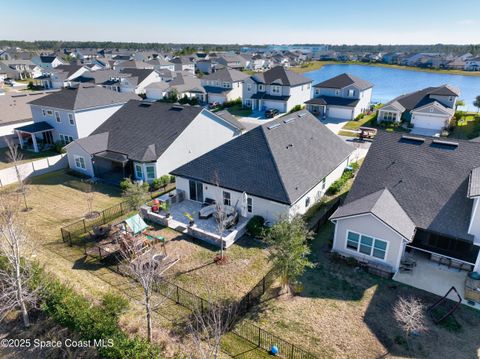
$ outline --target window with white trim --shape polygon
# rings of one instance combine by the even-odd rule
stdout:
[[[346,248],[353,251],[358,252],[362,254],[380,259],[385,261],[387,250],[388,242],[371,236],[365,235],[350,231],[348,231],[346,241]]]
[[[349,89],[351,90],[348,90],[348,95],[349,97],[353,97],[355,95],[355,91],[353,89]]]
[[[150,166],[146,166],[146,173],[147,179],[155,179],[155,166],[149,165]]]
[[[75,166],[76,168],[85,170],[86,169],[86,165],[84,157],[76,155],[74,155]]]
[[[249,91],[249,93],[252,89],[252,85],[251,84],[247,84],[247,91]]]
[[[75,121],[74,118],[73,113],[68,113],[68,117],[70,125],[75,125]]]
[[[253,209],[253,199],[250,197],[248,197],[247,200],[247,211],[250,213],[252,213]]]
[[[310,205],[311,200],[310,197],[307,197],[305,200],[305,206],[307,209]]]
[[[138,179],[143,179],[143,174],[142,165],[138,164],[135,164],[135,177]]]
[[[320,94],[320,90],[317,88],[315,88],[315,95],[319,95]]]
[[[264,85],[263,84],[259,84],[258,86],[258,90],[260,91],[264,91]]]
[[[61,122],[61,120],[60,115],[58,111],[55,111],[55,118],[57,122]]]
[[[73,137],[68,135],[60,134],[59,137],[60,137],[60,141],[64,144],[69,144],[67,143],[73,142]]]
[[[335,90],[335,95],[337,95],[337,97],[340,93],[340,91],[339,90]]]
[[[46,112],[48,116],[52,116],[53,115],[53,111],[51,110],[47,110]]]
[[[325,190],[326,186],[326,178],[323,178],[322,183],[322,190]]]
[[[272,88],[272,93],[279,94],[280,94],[281,90],[281,87],[276,85],[273,85]]]
[[[46,110],[44,109],[42,109],[42,114],[44,118],[46,115]]]
[[[231,194],[229,192],[225,191],[223,191],[223,201],[224,205],[226,205],[230,206],[231,204]]]

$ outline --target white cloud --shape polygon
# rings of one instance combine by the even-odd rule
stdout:
[[[458,21],[457,24],[460,25],[473,25],[475,24],[475,20],[471,19],[465,19]]]

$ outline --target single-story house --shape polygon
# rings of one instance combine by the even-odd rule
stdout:
[[[70,169],[89,176],[102,178],[108,181],[117,182],[124,178],[129,178],[150,182],[154,179],[169,173],[174,169],[215,148],[234,138],[242,133],[243,127],[238,121],[226,119],[198,106],[182,106],[159,102],[154,103],[135,100],[131,100],[94,131],[90,136],[74,141],[66,146]]]
[[[304,213],[316,202],[320,200],[330,185],[341,176],[350,160],[353,148],[333,133],[308,111],[303,110],[285,116],[255,128],[244,134],[218,147],[171,172],[176,178],[176,190],[184,191],[188,200],[202,202],[209,198],[235,207],[246,198],[248,216],[259,215],[272,224],[282,216],[291,216]]]
[[[335,225],[333,251],[372,264],[378,264],[386,271],[396,274],[402,271],[405,259],[413,255],[428,261],[432,261],[459,269],[480,271],[480,207],[480,143],[471,141],[443,139],[379,131],[345,201],[330,218]],[[410,275],[414,281],[416,275],[422,277],[424,273],[415,273],[415,267]],[[440,272],[438,280],[449,273]]]

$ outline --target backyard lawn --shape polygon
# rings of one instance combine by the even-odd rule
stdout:
[[[48,150],[36,153],[32,151],[25,151],[18,149],[22,156],[22,160],[18,162],[19,164],[29,162],[33,160],[44,158],[46,157],[58,155],[58,152],[52,150]],[[6,168],[11,167],[12,165],[9,159],[8,154],[9,151],[8,148],[0,148],[0,170]]]
[[[458,120],[456,125],[453,131],[449,136],[453,138],[464,139],[472,139],[480,136],[480,116],[475,113],[467,113],[459,120]]]
[[[344,261],[336,259],[329,253],[328,243],[333,237],[333,224],[326,224],[311,244],[313,261],[317,267],[306,272],[301,279],[303,289],[300,294],[294,297],[280,296],[276,299],[265,301],[256,313],[252,313],[249,318],[263,328],[323,358],[373,358],[386,357],[467,358],[477,358],[480,354],[479,344],[480,330],[480,313],[463,306],[454,314],[454,318],[445,325],[436,325],[428,318],[428,332],[410,340],[410,350],[407,349],[404,337],[392,314],[392,304],[401,296],[413,295],[421,299],[427,306],[435,301],[438,297],[423,291],[373,276],[348,265]]]
[[[230,107],[226,108],[232,115],[242,117],[246,117],[251,115],[253,113],[252,112],[251,108],[245,107],[241,104],[237,104]]]

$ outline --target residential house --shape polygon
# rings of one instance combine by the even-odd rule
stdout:
[[[120,71],[121,77],[120,79],[119,88],[121,92],[133,92],[131,93],[141,94],[145,93],[145,87],[152,83],[161,81],[161,77],[159,73],[152,69],[143,69],[125,68]]]
[[[180,72],[185,71],[189,72],[193,74],[195,73],[195,66],[194,62],[189,59],[188,57],[183,56],[181,57],[176,57],[170,60],[170,62],[174,64],[176,72]]]
[[[117,111],[129,100],[137,97],[132,94],[123,94],[92,85],[81,85],[75,88],[66,88],[30,102],[33,124],[15,128],[21,148],[27,147],[37,152],[59,141],[65,144],[89,135],[108,118]]]
[[[42,69],[38,66],[34,64],[31,60],[2,60],[0,63],[0,75],[2,74],[6,75],[6,77],[17,80],[22,80],[30,78],[34,78],[42,75]]]
[[[442,86],[426,88],[409,94],[399,96],[386,104],[378,110],[377,122],[381,122],[385,121],[392,122],[410,121],[416,131],[421,131],[420,129],[439,131],[448,125],[455,112],[456,102],[460,92],[458,89],[449,85],[442,85]]]
[[[465,60],[465,70],[470,71],[480,71],[480,57],[470,57]]]
[[[55,68],[60,65],[66,65],[67,63],[57,56],[53,55],[39,55],[41,56],[37,56],[33,57],[31,61],[35,64],[39,66],[44,69],[51,69]]]
[[[124,69],[147,69],[152,70],[154,69],[154,65],[142,61],[128,60],[126,61],[121,61],[117,63],[114,65],[114,69],[120,71]]]
[[[313,86],[313,98],[305,102],[308,110],[317,116],[324,118],[328,117],[349,120],[355,119],[359,114],[363,113],[369,109],[371,101],[372,91],[373,85],[367,81],[354,76],[350,74],[345,73],[317,84]]]
[[[245,69],[247,64],[245,58],[239,55],[235,54],[223,54],[216,60],[218,63],[223,65],[232,69],[241,70]]]
[[[176,93],[178,99],[185,98],[191,99],[196,97],[201,104],[207,101],[207,93],[200,79],[188,73],[186,74],[178,73],[171,81],[167,82],[163,81],[151,83],[151,84],[145,87],[146,98],[150,100],[160,100],[172,92]]]
[[[232,101],[239,99],[242,99],[243,93],[243,83],[249,76],[242,72],[234,69],[226,68],[215,71],[208,75],[202,76],[201,81],[202,85],[207,93],[209,103],[217,102],[221,104],[225,102]]]
[[[169,173],[174,169],[233,139],[241,133],[242,127],[237,121],[230,122],[205,109],[195,106],[182,106],[159,102],[151,103],[136,100],[129,102],[106,121],[89,136],[73,142],[66,147],[70,168],[86,175],[117,181],[128,177],[149,182],[156,178]]]
[[[480,218],[479,214],[480,176],[480,143],[463,140],[437,139],[430,137],[408,135],[396,132],[388,133],[380,131],[374,141],[344,203],[330,218],[335,225],[333,251],[345,256],[357,258],[364,264],[374,266],[395,275],[394,279],[405,281],[412,285],[444,295],[453,284],[462,293],[467,272],[458,273],[462,270],[480,272]],[[457,283],[448,282],[461,275]]]
[[[312,80],[294,72],[286,69],[280,65],[264,72],[256,74],[244,80],[243,93],[243,103],[246,107],[250,107],[254,110],[265,110],[271,108],[277,109],[281,112],[287,112],[297,105],[302,105],[311,98],[311,86]]]
[[[302,110],[257,127],[196,159],[172,171],[176,178],[176,189],[186,192],[186,199],[202,203],[208,198],[237,208],[246,204],[248,216],[258,215],[264,217],[267,222],[274,223],[280,218],[305,213],[312,205],[320,200],[329,186],[342,175],[349,161],[353,148],[330,131],[309,112]]]
[[[59,89],[64,87],[68,87],[71,83],[76,82],[73,80],[91,71],[86,66],[82,65],[59,65],[46,72],[45,72],[40,76],[34,79],[34,83],[39,86],[41,86],[46,89]]]
[[[161,70],[168,70],[172,72],[176,71],[175,70],[175,65],[172,63],[166,60],[161,57],[157,57],[157,58],[151,60],[147,62],[148,64],[153,66],[154,69],[158,71]]]

